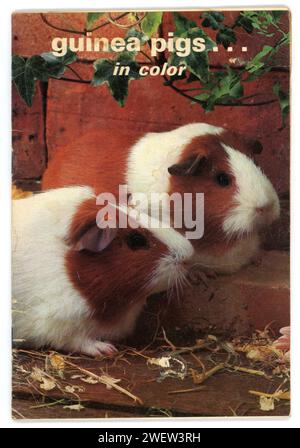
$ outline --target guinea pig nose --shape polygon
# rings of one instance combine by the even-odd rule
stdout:
[[[260,215],[267,213],[271,211],[273,205],[271,204],[267,204],[267,205],[259,207],[256,207],[256,213]]]

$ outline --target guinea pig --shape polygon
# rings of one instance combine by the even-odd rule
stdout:
[[[204,268],[220,273],[232,273],[249,263],[257,254],[260,244],[259,232],[262,228],[268,226],[279,217],[280,211],[279,199],[270,181],[253,160],[254,155],[262,152],[262,146],[259,141],[249,139],[223,128],[201,123],[192,123],[168,132],[149,133],[138,139],[133,134],[113,133],[102,130],[84,137],[79,141],[59,149],[50,162],[43,179],[43,188],[50,188],[82,183],[90,185],[97,191],[99,183],[106,186],[107,191],[115,193],[120,184],[126,184],[133,198],[138,193],[193,193],[204,192],[204,233],[201,239],[191,240],[195,250],[195,262]],[[184,232],[186,228],[177,229]]]
[[[147,221],[142,213],[137,219],[138,228],[99,228],[97,217],[99,209],[94,191],[89,187],[70,187],[46,191],[27,198],[13,201],[13,254],[12,258],[13,316],[13,338],[27,346],[37,348],[46,346],[71,352],[79,352],[94,356],[101,354],[111,354],[116,350],[111,341],[121,340],[133,330],[136,320],[150,294],[166,290],[178,290],[187,280],[187,266],[194,253],[192,244],[172,228],[146,228]]]

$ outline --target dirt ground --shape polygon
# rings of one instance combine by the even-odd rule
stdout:
[[[283,360],[283,353],[274,348],[267,334],[260,331],[250,339],[237,339],[230,341],[222,341],[211,335],[199,340],[189,347],[175,347],[163,332],[150,346],[143,349],[121,348],[119,354],[113,359],[106,358],[96,359],[80,356],[71,356],[48,351],[32,351],[14,348],[12,416],[16,419],[46,419],[142,417],[171,417],[264,416],[288,416],[290,411],[289,392],[289,367]]]

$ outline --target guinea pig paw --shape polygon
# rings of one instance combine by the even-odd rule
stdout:
[[[110,343],[97,340],[90,340],[86,342],[82,348],[82,350],[84,353],[94,357],[101,355],[107,355],[111,356],[115,354],[118,350],[114,347],[114,345]]]
[[[116,355],[114,354],[118,353],[118,349],[112,344],[108,342],[104,342],[98,341],[99,342],[102,344],[101,352],[104,354],[111,356]]]

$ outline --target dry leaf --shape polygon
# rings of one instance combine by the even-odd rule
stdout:
[[[56,384],[54,380],[43,377],[43,382],[40,384],[40,388],[47,391],[54,389],[56,386]]]
[[[55,353],[49,355],[49,358],[51,366],[56,370],[60,372],[63,372],[65,365],[64,358],[61,356]]]
[[[90,376],[88,377],[82,377],[80,378],[81,380],[82,381],[89,384],[96,384],[100,382],[97,379]]]
[[[32,195],[33,194],[32,192],[24,191],[16,187],[16,185],[12,185],[12,198],[15,199],[21,199]]]
[[[260,396],[259,401],[260,409],[263,411],[267,411],[274,410],[275,407],[274,402],[274,398],[272,397]]]
[[[32,371],[30,375],[32,379],[39,382],[43,382],[44,373],[41,369],[37,367],[33,367]]]
[[[165,357],[155,358],[149,358],[147,361],[148,364],[155,365],[159,366],[163,368],[167,368],[170,367],[170,362],[171,356],[163,356]]]
[[[281,355],[280,351],[274,347],[272,346],[249,346],[248,350],[246,350],[246,354],[247,358],[252,360],[255,361],[266,361],[271,358],[275,359],[274,358],[274,355],[278,357],[282,356]]]
[[[78,411],[82,411],[80,410],[85,409],[83,408],[85,407],[80,404],[77,404],[73,405],[67,405],[63,406],[63,409],[68,409]]]
[[[282,400],[290,400],[290,391],[279,391],[278,393],[277,391],[276,397]]]
[[[249,393],[260,397],[271,398],[277,400],[283,399],[284,400],[290,400],[290,391],[286,390],[278,390],[276,391],[272,394],[259,391],[251,390],[249,390]]]
[[[80,386],[74,385],[68,385],[65,387],[65,391],[69,393],[75,393],[76,391],[79,392],[84,392],[84,388]]]
[[[55,382],[52,378],[48,378],[44,371],[43,370],[39,368],[34,366],[32,371],[30,375],[31,377],[34,381],[37,381],[42,384],[40,384],[40,388],[47,391],[50,390],[54,389],[56,387],[56,383]]]
[[[207,337],[207,340],[213,341],[217,342],[218,340],[216,336],[214,335],[210,335],[210,333]]]

